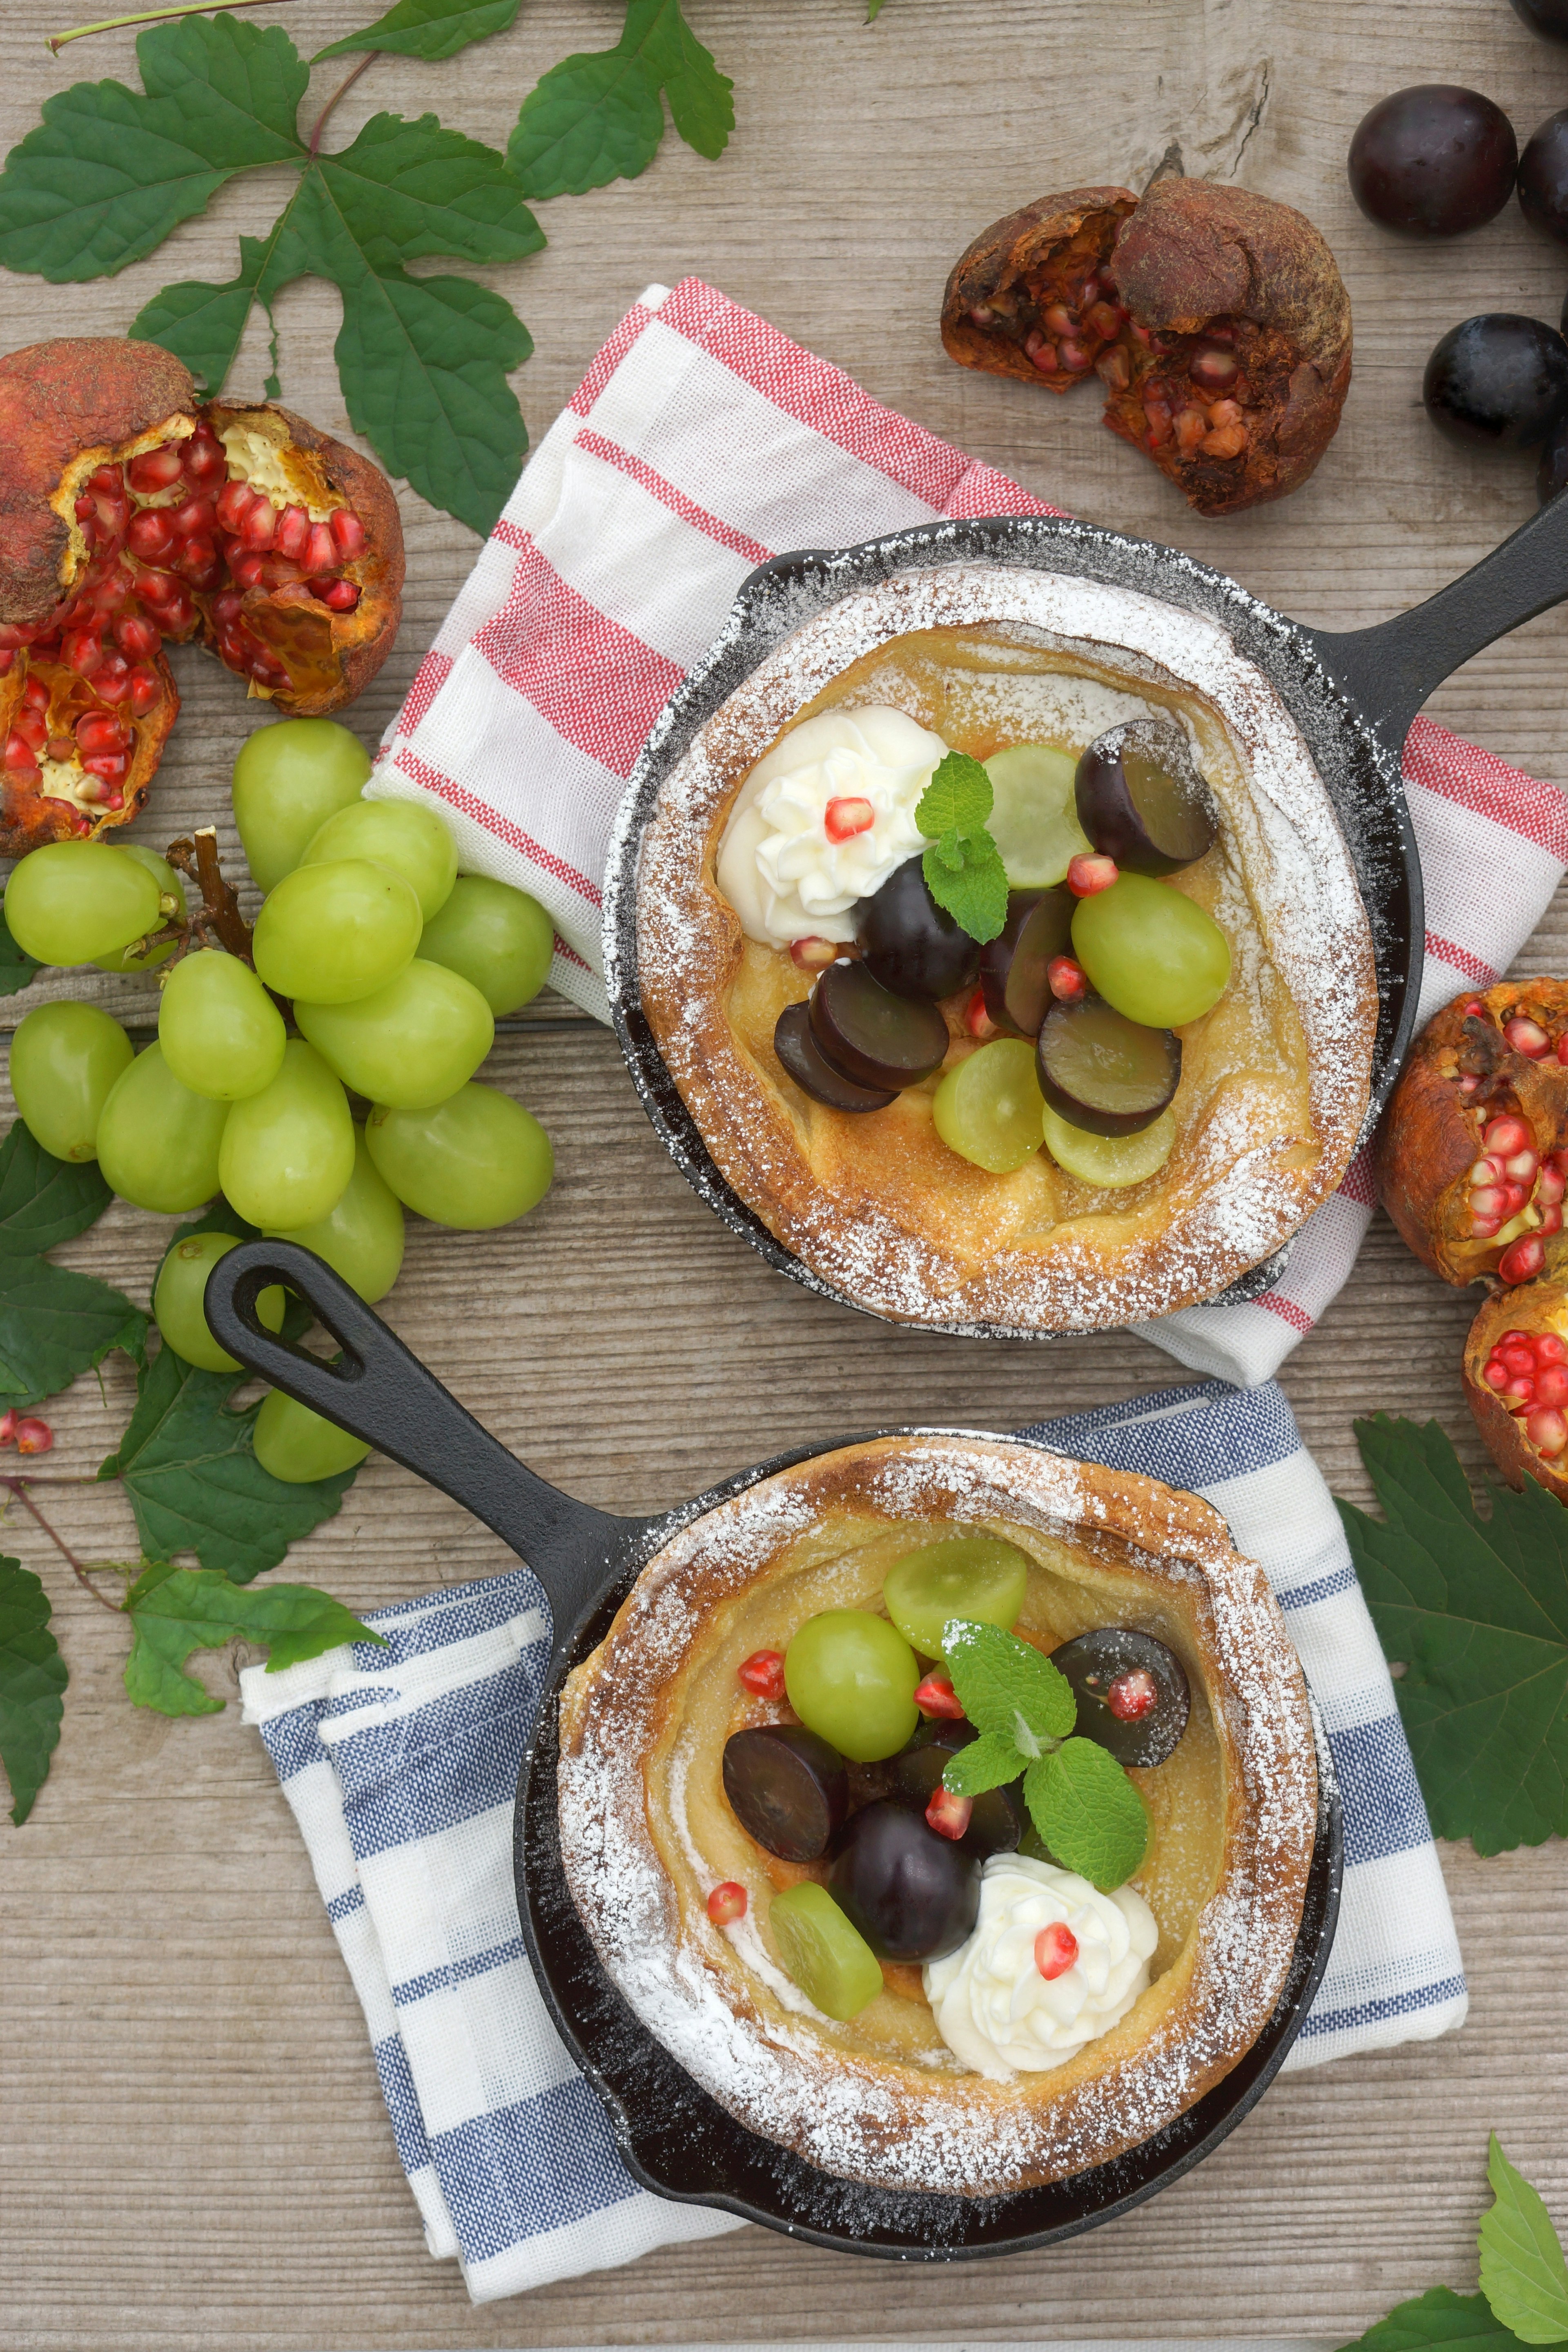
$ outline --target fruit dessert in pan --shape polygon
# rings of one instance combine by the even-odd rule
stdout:
[[[831,2173],[893,2189],[990,2197],[1059,2180],[1143,2143],[1204,2095],[1250,2048],[1272,2013],[1291,1963],[1316,1830],[1318,1786],[1311,1718],[1296,1656],[1261,1570],[1235,1552],[1221,1517],[1199,1498],[1012,1442],[938,1434],[864,1441],[778,1473],[687,1528],[646,1568],[601,1645],[569,1678],[562,1701],[561,1848],[574,1899],[608,1972],[649,2032],[744,2126]]]
[[[1377,1001],[1370,937],[1351,858],[1308,749],[1271,686],[1208,618],[1110,584],[1001,566],[953,565],[900,575],[842,599],[789,637],[716,712],[664,785],[643,837],[637,903],[639,994],[658,1047],[721,1175],[809,1271],[860,1307],[907,1322],[1051,1330],[1116,1326],[1212,1297],[1277,1248],[1340,1182],[1366,1112]]]

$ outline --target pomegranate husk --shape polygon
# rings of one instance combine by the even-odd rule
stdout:
[[[1548,1273],[1529,1283],[1499,1291],[1482,1305],[1467,1337],[1462,1370],[1464,1391],[1481,1438],[1507,1484],[1517,1490],[1531,1478],[1563,1502],[1568,1502],[1568,1452],[1548,1459],[1531,1443],[1522,1419],[1512,1414],[1482,1377],[1484,1366],[1505,1330],[1519,1329],[1529,1335],[1548,1331],[1562,1339],[1568,1330],[1568,1284]]]
[[[940,332],[948,355],[960,363],[1066,393],[1086,379],[1083,373],[1058,369],[1041,373],[1012,336],[976,326],[971,312],[1020,296],[1030,302],[1047,280],[1070,277],[1075,268],[1098,269],[1109,256],[1119,228],[1133,211],[1139,199],[1127,188],[1109,185],[1080,188],[1039,199],[992,225],[972,243],[950,274],[943,302]]]

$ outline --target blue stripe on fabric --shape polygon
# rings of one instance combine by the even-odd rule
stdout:
[[[1282,1390],[1274,1382],[1243,1391],[1218,1381],[1162,1390],[1132,1402],[1030,1425],[1017,1434],[1070,1456],[1157,1477],[1172,1486],[1191,1491],[1286,1462],[1300,1450],[1302,1442]]]
[[[333,1753],[344,1790],[344,1813],[354,1852],[361,1861],[393,1848],[438,1832],[512,1801],[539,1695],[539,1675],[514,1668],[487,1682],[481,1711],[472,1694],[454,1694],[410,1717],[359,1732],[338,1743]],[[464,1723],[465,1711],[479,1717]]]
[[[417,1603],[373,1613],[365,1621],[384,1636],[384,1644],[353,1643],[356,1665],[372,1674],[387,1671],[397,1664],[496,1630],[508,1621],[534,1609],[549,1622],[549,1601],[532,1571],[521,1568],[481,1583],[451,1588],[439,1609]]]
[[[321,1702],[309,1701],[258,1727],[281,1783],[321,1759],[322,1751],[317,1733]]]
[[[527,1956],[520,1936],[464,1959],[440,1966],[391,1986],[393,2001],[399,2007],[408,2005],[438,1991],[449,1990],[493,1969],[524,1961]]]
[[[425,1748],[440,1747],[461,1735],[521,1711],[531,1723],[538,1706],[549,1664],[549,1648],[542,1640],[529,1645],[491,1674],[464,1683],[390,1720],[355,1726],[353,1706],[331,1703],[324,1717],[334,1725],[333,1754],[345,1786],[369,1787],[391,1759],[401,1772],[417,1765]],[[398,1696],[395,1680],[388,1685],[359,1695],[366,1707],[384,1706]]]
[[[335,1922],[366,1907],[363,1886],[357,1885],[329,1899],[326,1906],[329,1918]]]
[[[1300,2029],[1300,2039],[1351,2030],[1445,2004],[1464,1996],[1468,1989],[1463,1975],[1454,1975],[1423,1987],[1331,2011],[1310,2011]]]
[[[1283,1591],[1276,1591],[1276,1596],[1286,1612],[1311,1607],[1356,1588],[1357,1580],[1353,1568],[1346,1567]]]
[[[1397,1715],[1328,1734],[1342,1802],[1346,1864],[1380,1859],[1426,1845],[1432,1835],[1402,1725]]]
[[[384,2101],[392,2122],[399,2159],[409,2176],[431,2163],[431,2150],[426,2133],[422,2112],[401,2035],[394,2033],[372,2047]]]
[[[619,2158],[605,2112],[580,2075],[531,2099],[511,2105],[433,2136],[430,2151],[466,2259],[471,2263],[490,2259],[528,2238],[576,2221],[639,2194]]]

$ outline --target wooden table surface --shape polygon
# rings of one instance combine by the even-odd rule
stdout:
[[[550,249],[495,277],[537,339],[518,388],[537,438],[626,305],[649,280],[698,272],[852,373],[875,394],[1078,512],[1190,548],[1304,621],[1348,628],[1406,606],[1479,556],[1532,509],[1530,470],[1449,450],[1418,407],[1424,357],[1448,324],[1489,308],[1557,316],[1568,264],[1513,212],[1462,242],[1412,248],[1360,219],[1343,179],[1350,131],[1375,98],[1415,80],[1450,79],[1488,89],[1525,135],[1568,95],[1568,52],[1531,39],[1501,0],[890,0],[871,29],[858,0],[690,0],[689,19],[735,80],[739,131],[716,166],[672,139],[644,179],[543,208]],[[1460,2036],[1289,2077],[1202,2168],[1121,2224],[1051,2253],[932,2273],[825,2254],[750,2230],[476,2311],[454,2266],[429,2261],[395,2158],[360,2013],[271,1768],[236,1708],[195,1723],[132,1710],[119,1684],[124,1642],[15,1509],[5,1537],[46,1579],[72,1680],[54,1773],[25,1830],[0,1827],[0,2341],[11,2347],[441,2347],[809,2338],[1344,2336],[1436,2280],[1469,2290],[1489,2126],[1567,2221],[1568,1853],[1561,1843],[1483,1862],[1466,1846],[1443,1853],[1474,1997]],[[608,1034],[550,997],[499,1045],[491,1073],[544,1118],[559,1154],[556,1187],[533,1216],[494,1235],[412,1227],[388,1318],[506,1443],[567,1488],[625,1511],[653,1510],[767,1453],[847,1425],[934,1418],[1005,1428],[1186,1377],[1155,1348],[1123,1334],[1033,1347],[912,1336],[832,1307],[776,1277],[703,1210],[656,1143]],[[1342,430],[1314,481],[1283,506],[1207,525],[1100,425],[1093,394],[1066,403],[947,364],[934,326],[950,261],[991,218],[1053,187],[1147,177],[1174,142],[1186,167],[1298,203],[1329,236],[1356,310],[1356,376]],[[1347,1288],[1281,1374],[1307,1439],[1339,1491],[1365,1497],[1351,1419],[1375,1407],[1438,1419],[1479,1464],[1457,1369],[1474,1302],[1425,1276],[1380,1217]],[[510,1555],[457,1507],[376,1458],[289,1568],[361,1609],[507,1566]],[[441,118],[501,146],[525,89],[560,56],[614,37],[610,0],[530,0],[511,31],[441,66],[381,58],[344,101],[333,139],[384,108]],[[232,275],[237,234],[261,232],[277,184],[263,173],[119,279],[69,289],[7,279],[0,341],[121,329],[163,282]],[[1436,714],[1537,774],[1568,785],[1561,613],[1479,657],[1436,698]],[[205,820],[233,850],[226,778],[251,719],[232,680],[190,654],[175,656],[185,709],[138,835],[159,844]],[[132,1384],[119,1357],[54,1405],[47,1505],[86,1555],[123,1556],[134,1535],[119,1489],[86,1484],[125,1423]],[[135,76],[129,35],[46,51],[83,0],[11,0],[0,24],[0,137],[19,139],[50,91],[79,77]],[[401,642],[350,719],[374,744],[475,553],[472,535],[404,492],[411,579]],[[333,365],[337,295],[310,281],[279,305],[284,397],[325,427],[346,430]],[[120,1206],[59,1255],[143,1297],[171,1223]],[[309,54],[375,13],[344,0],[260,7]],[[1564,970],[1568,907],[1562,896],[1518,969]],[[265,355],[254,328],[230,388],[258,389]],[[236,1662],[217,1656],[208,1679],[232,1699]]]

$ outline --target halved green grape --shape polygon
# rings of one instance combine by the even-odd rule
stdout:
[[[854,1761],[869,1762],[895,1753],[912,1733],[920,1718],[913,1694],[921,1676],[918,1663],[906,1637],[885,1619],[863,1610],[843,1609],[822,1612],[805,1621],[794,1636],[785,1654],[785,1685],[789,1702],[805,1725]]]
[[[362,1129],[356,1127],[353,1170],[342,1195],[326,1218],[297,1229],[268,1228],[279,1237],[297,1242],[322,1257],[369,1304],[374,1304],[391,1289],[400,1270],[405,1244],[403,1209],[370,1158]]]
[[[1010,888],[1051,887],[1064,880],[1071,858],[1093,849],[1079,823],[1075,803],[1077,755],[1053,745],[1025,742],[996,752],[984,763],[994,788],[994,806],[986,825],[1002,856]]]
[[[894,1625],[918,1653],[931,1658],[942,1658],[943,1628],[954,1618],[986,1623],[1011,1631],[1023,1607],[1027,1589],[1028,1558],[1020,1549],[1004,1540],[966,1536],[921,1546],[899,1559],[884,1581],[883,1599]]]
[[[242,1367],[215,1339],[205,1316],[205,1290],[213,1265],[237,1244],[239,1237],[221,1231],[188,1235],[170,1247],[160,1269],[153,1297],[153,1314],[165,1343],[186,1362],[210,1371],[237,1371]],[[260,1294],[258,1302],[258,1318],[269,1331],[281,1329],[286,1303],[284,1289],[273,1285]]]
[[[371,1446],[281,1391],[271,1391],[263,1401],[253,1428],[253,1449],[258,1462],[273,1476],[287,1483],[306,1483],[331,1476],[359,1465],[371,1452]]]
[[[183,920],[187,910],[183,879],[166,859],[146,845],[128,839],[114,845],[145,866],[156,880],[160,893],[159,919],[153,929],[163,929],[171,922]],[[135,940],[110,954],[92,959],[99,968],[113,974],[147,971],[160,965],[174,953],[177,940],[170,940],[139,955],[132,953]]]
[[[293,1230],[330,1215],[349,1182],[354,1164],[354,1128],[342,1086],[312,1046],[300,1040],[289,1040],[279,1073],[265,1088],[231,1107],[218,1160],[222,1189],[237,1213],[258,1226]]]
[[[1169,1158],[1176,1139],[1176,1125],[1173,1111],[1163,1110],[1150,1126],[1131,1135],[1105,1138],[1071,1125],[1047,1105],[1043,1108],[1043,1130],[1046,1146],[1052,1159],[1068,1173],[1090,1185],[1104,1189],[1118,1189],[1140,1183],[1158,1172]]]
[[[102,1110],[111,1088],[134,1058],[131,1041],[121,1024],[98,1008],[73,1001],[43,1005],[27,1013],[14,1033],[10,1059],[10,1080],[17,1110],[36,1140],[57,1158],[76,1163],[97,1157],[96,1137]]]
[[[10,876],[4,900],[7,927],[18,946],[45,964],[72,967],[110,954],[159,927],[160,894],[157,881],[140,860],[114,845],[78,840],[46,843],[20,860]]]
[[[280,1013],[252,970],[243,961],[219,949],[208,948],[183,958],[163,984],[159,1011],[159,1037],[167,1065],[186,1086],[216,1100],[232,1101],[247,1097],[269,1084],[281,1066],[288,1034]]]
[[[435,1108],[414,1111],[376,1105],[366,1122],[366,1142],[374,1163],[396,1197],[407,1207],[435,1223],[462,1230],[483,1230],[507,1223],[529,1212],[547,1192],[553,1171],[552,1150],[543,1128],[522,1106],[493,1087],[471,1081]]]
[[[786,1973],[821,2012],[839,2021],[850,2020],[884,1989],[882,1969],[869,1947],[825,1887],[807,1878],[773,1897],[768,1917]]]
[[[418,957],[376,992],[347,1004],[314,1003],[297,999],[294,1009],[296,1024],[345,1084],[374,1102],[404,1109],[433,1108],[470,1078],[494,1043],[494,1022],[489,1007],[478,990],[456,972]]]
[[[949,1147],[988,1172],[1007,1173],[1020,1167],[1039,1150],[1042,1098],[1035,1067],[1036,1051],[1030,1040],[1003,1038],[984,1045],[950,1069],[939,1084],[933,1102],[933,1118],[938,1133]]]
[[[206,1203],[219,1190],[219,1151],[230,1108],[185,1087],[168,1067],[158,1043],[142,1051],[115,1082],[103,1106],[97,1129],[97,1153],[102,1175],[115,1192],[137,1207],[163,1213],[181,1213]]]
[[[253,953],[258,976],[280,995],[320,1003],[343,1003],[369,994],[405,967],[414,955],[422,925],[418,898],[409,882],[390,868],[359,858],[298,867],[284,877],[263,904],[253,935]]]
[[[358,799],[373,765],[360,740],[347,729],[327,719],[289,719],[255,730],[242,748],[233,770],[233,804],[236,822],[253,879],[267,893],[299,865],[313,835],[332,814]]]
[[[426,921],[417,951],[420,957],[457,971],[482,993],[497,1018],[513,1013],[534,997],[548,978],[553,953],[553,923],[543,907],[528,894],[485,876],[461,875],[441,910]]]
[[[1153,1029],[1176,1029],[1200,1017],[1218,1001],[1230,977],[1231,955],[1226,934],[1203,908],[1168,883],[1125,872],[1110,888],[1080,900],[1072,923],[1074,951],[1097,992],[1129,1019]]]
[[[433,809],[409,801],[361,799],[329,818],[311,838],[300,862],[302,866],[358,858],[382,864],[401,874],[418,896],[423,919],[427,922],[446,904],[457,877],[457,848],[449,829]]]

